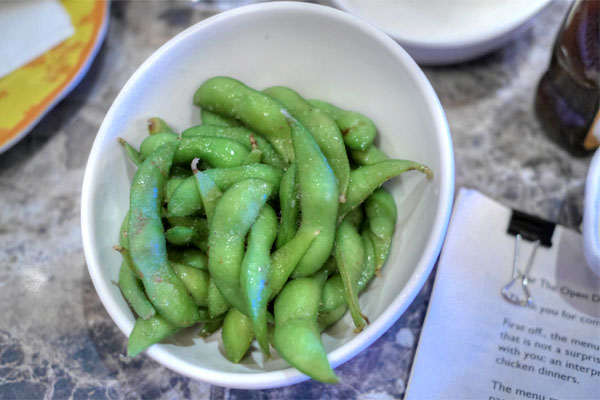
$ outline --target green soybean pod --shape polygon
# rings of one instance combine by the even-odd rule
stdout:
[[[158,133],[174,133],[173,129],[162,119],[158,117],[152,117],[148,119],[147,126],[150,136]]]
[[[371,146],[376,135],[377,131],[375,125],[372,120],[357,112],[344,110],[328,103],[316,100],[309,100],[310,104],[326,113],[335,120],[343,136],[345,144],[348,148],[356,150],[365,150]]]
[[[336,273],[327,280],[323,288],[319,318],[319,323],[322,329],[325,329],[333,324],[342,317],[347,309],[347,305],[345,297],[344,285],[340,274]],[[357,288],[359,293],[363,291],[375,274],[375,256],[373,243],[370,232],[365,228],[361,233],[361,238],[364,250],[364,260],[363,269],[358,279]]]
[[[345,314],[348,308],[348,306],[343,302],[341,305],[329,311],[320,311],[318,318],[318,326],[320,333],[332,326],[342,318]]]
[[[243,259],[241,271],[241,289],[248,308],[248,312],[253,330],[263,354],[270,357],[267,323],[267,307],[271,288],[268,284],[271,271],[270,251],[277,235],[278,219],[271,205],[265,204],[259,214],[248,235],[246,253]]]
[[[162,132],[146,137],[142,142],[140,146],[140,155],[142,160],[144,160],[150,156],[154,151],[168,143],[174,142],[178,140],[177,134],[173,133],[166,132]]]
[[[365,217],[364,213],[361,207],[359,206],[353,209],[346,214],[345,219],[358,229],[361,227]]]
[[[178,216],[183,217],[192,215],[201,212],[203,209],[203,205],[201,197],[196,187],[195,178],[192,176],[183,180],[174,191],[171,196],[167,205],[168,214],[172,216]]]
[[[209,321],[204,322],[199,332],[199,336],[201,337],[205,337],[205,338],[211,335],[215,332],[222,327],[224,319],[223,317],[218,317],[220,318],[216,318]]]
[[[201,119],[203,125],[217,126],[232,127],[238,127],[242,125],[240,122],[234,119],[222,116],[218,114],[209,111],[203,108],[200,113]]]
[[[208,125],[200,125],[189,128],[182,132],[182,137],[194,137],[198,136],[221,137],[236,141],[244,146],[249,150],[256,148],[262,151],[262,162],[280,169],[285,169],[287,164],[270,143],[263,137],[249,129],[241,127],[228,127]]]
[[[123,261],[120,268],[118,280],[119,286],[125,298],[138,316],[143,319],[148,319],[155,315],[155,310],[151,303],[148,300],[144,292],[142,283],[136,276],[127,262]]]
[[[196,188],[200,194],[204,208],[206,212],[207,219],[210,226],[217,202],[222,195],[221,190],[216,186],[215,182],[202,172],[198,170],[197,165],[198,159],[193,159],[191,167],[195,178]]]
[[[230,308],[230,304],[229,304],[215,284],[212,278],[209,283],[208,294],[208,308],[211,318],[215,318],[223,314]]]
[[[225,191],[234,184],[242,180],[249,179],[260,179],[269,183],[273,189],[273,194],[278,194],[280,183],[283,173],[281,170],[268,165],[260,164],[253,164],[251,165],[245,165],[237,167],[225,168],[216,168],[203,171],[210,179],[214,181],[217,186],[221,191]]]
[[[245,160],[244,159],[243,165],[247,165],[258,164],[261,162],[262,155],[262,151],[258,149],[253,149],[249,154]]]
[[[299,232],[320,232],[298,264],[293,273],[293,277],[300,277],[307,276],[319,270],[331,253],[335,237],[336,217],[338,210],[339,192],[336,178],[324,155],[308,130],[284,110],[281,111],[286,114],[286,120],[292,132],[294,150],[296,154],[298,171],[298,182],[300,195],[300,205],[302,220]]]
[[[170,248],[168,251],[168,256],[170,261],[190,266],[199,269],[203,270],[208,271],[208,263],[206,254],[202,251],[197,249],[189,248],[182,249],[180,248]]]
[[[280,170],[271,166],[262,164],[254,164],[236,167],[226,168],[215,168],[202,171],[207,177],[214,181],[217,186],[221,191],[225,191],[234,184],[242,180],[249,179],[259,179],[269,182],[273,187],[273,194],[277,194],[279,190],[279,185],[283,172]],[[181,216],[187,216],[202,211],[203,207],[201,197],[196,185],[196,179],[192,176],[183,181],[172,196],[168,205],[168,211],[170,215]]]
[[[296,233],[298,225],[298,216],[300,203],[298,196],[297,164],[293,163],[286,171],[281,178],[279,195],[280,203],[280,212],[281,216],[279,232],[277,239],[276,247],[280,248],[294,237]]]
[[[258,216],[272,190],[272,186],[264,181],[256,179],[247,179],[233,185],[223,194],[215,209],[210,227],[208,242],[209,248],[209,271],[216,285],[228,302],[242,312],[247,312],[240,287],[240,273],[244,252],[246,235]]]
[[[135,148],[122,138],[117,138],[118,142],[123,146],[126,152],[126,153],[135,166],[138,167],[141,165],[142,161],[141,155],[140,155],[139,151],[135,149]]]
[[[197,232],[192,228],[184,226],[175,226],[168,229],[165,233],[165,239],[170,243],[177,246],[186,246],[190,244],[194,239],[197,235]]]
[[[129,336],[127,350],[128,357],[134,357],[145,350],[152,345],[157,343],[173,334],[179,330],[178,327],[170,323],[164,318],[159,315],[156,315],[146,320],[139,318],[137,319]]]
[[[338,184],[340,196],[339,201],[344,203],[349,180],[350,168],[346,150],[342,136],[336,122],[325,113],[309,104],[297,93],[291,89],[281,86],[276,86],[264,90],[263,92],[281,102],[288,112],[302,124],[311,133],[335,174]]]
[[[169,203],[173,195],[179,186],[184,180],[185,182],[185,178],[177,176],[173,177],[170,177],[168,181],[167,182],[164,197],[164,202]]]
[[[199,307],[198,310],[199,315],[199,319],[198,322],[202,322],[203,323],[211,320],[208,309],[207,307]]]
[[[300,260],[306,253],[320,232],[318,230],[311,232],[306,231],[297,233],[294,238],[278,249],[271,255],[271,271],[270,278],[268,283],[271,289],[270,299],[274,298],[284,286]]]
[[[244,314],[232,307],[227,313],[223,321],[222,338],[226,357],[234,363],[239,363],[247,352],[254,337],[253,327],[250,319]]]
[[[229,77],[216,77],[208,80],[199,87],[194,96],[194,104],[200,107],[227,117],[234,118],[242,122],[251,129],[260,133],[271,143],[286,162],[294,162],[294,151],[291,141],[291,133],[285,119],[280,112],[281,104],[265,94],[250,88],[241,82]]]
[[[368,320],[361,311],[358,301],[358,283],[364,267],[364,259],[365,255],[361,237],[355,227],[345,219],[338,228],[336,238],[335,257],[341,279],[343,284],[345,297],[356,327],[355,332],[358,333],[363,329]]]
[[[341,305],[346,304],[344,286],[340,273],[336,273],[327,279],[324,285],[322,295],[321,306],[320,308],[321,312],[328,312],[333,310]]]
[[[374,164],[357,168],[351,172],[349,185],[346,203],[340,205],[338,216],[340,222],[346,214],[348,212],[360,204],[377,188],[390,179],[408,171],[415,170],[419,171],[425,174],[428,179],[433,179],[433,172],[425,165],[415,162],[407,160],[388,160]]]
[[[206,252],[208,249],[208,245],[207,241],[208,237],[208,227],[205,223],[202,230],[198,230],[187,226],[174,226],[168,229],[165,233],[165,237],[168,242],[176,246],[187,246],[191,244]]]
[[[170,267],[167,257],[166,245],[161,217],[161,208],[165,184],[177,144],[176,142],[170,142],[153,152],[142,164],[135,174],[130,191],[130,214],[128,230],[129,249],[132,261],[139,272],[149,299],[157,311],[168,321],[172,324],[179,327],[188,326],[196,322],[198,316],[197,307],[181,281]]]
[[[316,380],[327,383],[337,383],[338,379],[328,361],[322,342],[317,320],[323,282],[325,274],[317,274],[317,276],[289,281],[275,300],[274,309],[275,322],[272,341],[279,354],[294,367]]]
[[[184,284],[186,288],[198,306],[207,306],[208,288],[210,276],[207,271],[204,271],[187,265],[171,262],[170,264],[174,271]]]
[[[367,215],[369,231],[370,231],[374,248],[375,260],[375,268],[377,272],[381,269],[387,258],[391,245],[397,218],[397,210],[395,202],[391,194],[385,188],[378,188],[365,201],[365,210]]]
[[[364,150],[350,150],[350,155],[353,161],[357,164],[363,166],[367,165],[371,165],[379,162],[389,160],[388,156],[373,144],[368,149]]]
[[[182,138],[174,158],[174,163],[190,165],[193,159],[199,158],[207,162],[213,167],[217,168],[226,167],[233,167],[241,165],[250,152],[244,146],[237,142],[226,138],[210,137],[205,137],[199,136],[197,137],[190,137]]]

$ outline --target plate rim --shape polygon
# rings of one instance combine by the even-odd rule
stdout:
[[[512,20],[507,24],[500,25],[495,29],[485,34],[460,40],[444,41],[416,40],[413,38],[408,38],[389,31],[378,25],[377,21],[367,17],[357,8],[350,4],[348,0],[330,0],[335,7],[356,16],[361,19],[377,27],[386,33],[402,45],[408,47],[421,51],[441,51],[464,50],[468,48],[477,48],[496,41],[500,41],[531,21],[540,13],[554,2],[554,0],[540,0],[536,7],[529,13],[521,15],[519,17]]]
[[[110,17],[110,0],[94,0],[104,2],[103,15],[102,21],[98,30],[92,47],[88,55],[80,67],[64,85],[62,89],[36,117],[32,118],[28,124],[6,141],[0,145],[0,155],[7,151],[23,139],[38,123],[44,117],[78,85],[89,70],[107,34]]]

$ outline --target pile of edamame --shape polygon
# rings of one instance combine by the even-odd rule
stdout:
[[[358,295],[384,265],[390,249],[397,216],[395,201],[382,183],[411,169],[433,177],[429,168],[413,161],[391,160],[373,144],[377,129],[369,118],[318,100],[306,100],[293,90],[279,85],[259,92],[230,77],[215,77],[200,85],[192,102],[201,109],[202,124],[177,134],[160,118],[149,119],[147,136],[138,150],[119,138],[132,162],[138,167],[131,186],[129,210],[121,226],[119,246],[123,259],[119,274],[120,289],[138,318],[129,337],[128,354],[132,357],[183,328],[200,324],[200,335],[207,336],[221,328],[226,358],[236,363],[244,357],[254,339],[267,359],[272,347],[293,366],[314,379],[330,383],[339,381],[327,359],[320,333],[336,322],[349,310],[358,333],[370,322],[358,303]]]

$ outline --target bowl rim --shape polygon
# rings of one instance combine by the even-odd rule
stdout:
[[[88,270],[97,293],[107,312],[124,334],[128,335],[133,326],[110,293],[109,284],[101,278],[99,254],[94,247],[95,236],[92,230],[93,211],[91,207],[94,183],[93,176],[101,159],[101,145],[111,120],[119,113],[120,102],[143,74],[172,47],[197,31],[206,29],[226,19],[273,11],[306,11],[327,16],[353,27],[376,40],[403,65],[423,96],[434,121],[435,133],[439,138],[440,162],[444,169],[436,175],[440,180],[439,201],[431,234],[414,272],[398,295],[379,317],[358,335],[340,347],[327,354],[330,364],[335,368],[364,350],[388,330],[406,310],[424,285],[439,255],[450,217],[454,195],[454,156],[449,127],[440,102],[427,78],[412,58],[394,41],[380,30],[352,15],[330,7],[315,4],[286,1],[254,4],[230,10],[208,18],[186,29],[165,43],[142,64],[127,81],[113,102],[100,127],[89,156],[84,175],[81,199],[81,227],[84,253]],[[265,389],[292,385],[310,378],[292,367],[280,370],[260,372],[250,374],[218,371],[192,365],[177,358],[159,344],[147,349],[147,354],[156,361],[179,374],[211,384],[225,387],[245,389]]]
[[[512,19],[509,23],[499,24],[487,33],[455,40],[419,40],[402,36],[386,30],[385,32],[403,45],[430,51],[455,50],[471,47],[478,47],[501,38],[505,37],[525,24],[553,2],[553,0],[538,0],[539,2],[535,8],[528,13],[523,13],[516,18]],[[362,15],[357,8],[351,5],[348,0],[331,0],[335,6],[358,17]],[[376,21],[363,17],[359,17],[372,24],[376,25]]]

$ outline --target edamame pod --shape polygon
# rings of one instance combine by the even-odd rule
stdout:
[[[235,119],[224,117],[215,113],[209,111],[203,108],[200,113],[201,119],[203,125],[219,126],[230,127],[238,127],[242,125],[240,122],[235,120]]]
[[[230,308],[230,304],[229,304],[215,284],[213,279],[211,279],[209,284],[208,293],[208,307],[210,316],[213,318],[220,316],[226,312]]]
[[[178,137],[176,133],[162,132],[161,133],[157,133],[147,137],[143,140],[140,146],[140,151],[141,159],[144,160],[150,156],[153,152],[167,143],[173,142],[177,141]]]
[[[320,332],[317,323],[317,318],[323,282],[324,274],[317,274],[317,276],[289,281],[275,300],[274,309],[275,323],[273,337],[273,343],[279,354],[294,367],[316,380],[327,383],[337,383],[338,379],[331,367],[321,340]]]
[[[202,171],[207,177],[214,181],[218,188],[222,191],[224,191],[234,184],[242,180],[249,179],[260,179],[270,183],[273,187],[273,195],[277,194],[279,190],[279,183],[283,173],[279,169],[263,164],[254,164],[228,168],[215,168]],[[190,177],[181,183],[173,195],[168,205],[169,214],[173,215],[184,216],[193,214],[202,210],[202,200],[196,186],[196,182],[194,177]]]
[[[148,300],[144,292],[142,283],[136,276],[127,262],[123,261],[120,268],[118,281],[122,294],[138,316],[143,319],[148,319],[155,315],[155,310],[151,303]]]
[[[171,177],[167,182],[165,191],[164,200],[167,204],[170,200],[173,195],[179,186],[186,178],[175,176],[176,177]]]
[[[146,297],[142,284],[133,268],[130,257],[127,251],[128,244],[127,229],[129,222],[129,211],[123,221],[121,227],[119,241],[120,246],[119,250],[124,258],[119,271],[119,286],[125,298],[138,316],[143,319],[147,319],[155,315],[155,309]]]
[[[218,317],[220,318],[216,318],[209,321],[204,322],[199,332],[199,336],[205,338],[211,335],[215,332],[222,327],[224,319],[223,317]]]
[[[140,155],[139,151],[138,151],[126,141],[122,138],[117,138],[118,142],[123,146],[128,156],[137,168],[141,165],[142,161],[141,155]]]
[[[293,163],[286,171],[283,175],[280,182],[280,190],[279,194],[281,219],[280,220],[280,226],[277,239],[276,247],[279,248],[291,240],[295,236],[298,225],[298,217],[300,202],[298,196],[297,164]]]
[[[362,271],[357,284],[359,293],[363,291],[376,273],[376,256],[374,244],[371,235],[366,229],[361,232],[361,238],[363,246],[364,252],[364,260],[363,271]]]
[[[252,226],[248,236],[246,253],[243,259],[241,271],[241,288],[247,306],[252,328],[263,354],[270,357],[267,323],[267,306],[270,295],[271,288],[268,284],[271,268],[270,251],[277,234],[277,228],[278,220],[275,212],[270,205],[266,204],[260,212],[256,221]]]
[[[214,181],[217,186],[221,191],[225,191],[234,184],[245,179],[260,179],[267,182],[271,185],[273,190],[272,194],[278,194],[280,182],[283,174],[281,170],[268,165],[260,164],[253,164],[236,167],[226,168],[216,168],[203,171],[210,179]]]
[[[247,352],[254,337],[253,327],[249,318],[244,314],[232,307],[227,313],[223,321],[222,338],[226,357],[234,363],[239,363]]]
[[[280,169],[286,169],[287,164],[277,152],[275,149],[266,139],[250,130],[242,127],[227,127],[207,125],[200,125],[189,128],[182,132],[182,137],[189,137],[204,136],[225,138],[236,141],[244,146],[249,150],[257,148],[263,152],[262,159],[264,163]]]
[[[210,137],[189,137],[181,139],[174,159],[174,163],[190,165],[191,161],[197,157],[207,162],[213,167],[217,168],[228,167],[233,167],[241,165],[250,152],[244,146],[237,142],[226,138]]]
[[[299,232],[320,232],[298,264],[293,273],[293,277],[300,277],[307,276],[319,270],[330,255],[335,237],[336,216],[338,209],[339,193],[336,179],[326,159],[309,131],[284,110],[281,111],[286,114],[286,119],[292,133],[294,150],[296,154],[298,171],[298,182],[300,194],[300,204],[302,220]]]
[[[147,126],[150,135],[153,135],[159,133],[163,133],[167,132],[168,133],[172,133],[174,132],[172,128],[162,119],[158,117],[152,117],[148,119]]]
[[[375,263],[375,268],[377,271],[381,269],[387,258],[390,248],[397,218],[397,210],[395,202],[391,194],[383,188],[378,188],[373,193],[365,202],[365,209],[368,220],[368,225],[374,247]]]
[[[364,220],[364,213],[361,207],[359,206],[353,209],[346,214],[345,219],[352,224],[355,228],[359,229],[361,226]]]
[[[157,311],[170,323],[178,327],[189,326],[196,322],[198,316],[197,307],[181,281],[169,266],[161,216],[162,199],[169,170],[171,166],[177,143],[170,142],[153,152],[142,164],[135,174],[130,191],[130,215],[128,229],[129,251],[134,265],[140,273],[144,287],[149,299]]]
[[[199,212],[203,210],[203,203],[200,194],[197,189],[196,185],[195,176],[190,177],[185,179],[180,183],[171,196],[167,205],[168,214],[174,216],[185,217]]]
[[[339,193],[340,194],[339,201],[344,203],[349,180],[350,168],[343,137],[336,123],[336,122],[325,113],[309,104],[297,93],[291,89],[281,86],[275,86],[262,91],[282,103],[289,113],[295,118],[311,133],[334,173],[338,183]]]
[[[351,150],[350,153],[352,160],[357,164],[362,166],[375,164],[375,163],[387,160],[390,158],[373,144],[368,149],[364,150]]]
[[[348,307],[344,302],[339,306],[329,311],[325,311],[319,312],[318,321],[318,326],[320,333],[326,330],[340,320],[345,314],[348,308]]]
[[[262,155],[262,151],[258,149],[253,149],[249,154],[242,164],[245,165],[259,164],[261,161]]]
[[[358,333],[363,329],[368,320],[361,311],[358,301],[358,282],[364,267],[364,250],[361,238],[355,227],[349,221],[344,220],[338,228],[336,236],[335,257],[341,279],[344,289],[344,294],[356,328],[354,332]]]
[[[195,302],[199,306],[207,306],[208,288],[210,276],[207,271],[202,270],[182,264],[171,262],[170,264],[173,270],[182,281]]]
[[[168,242],[174,245],[179,246],[185,246],[192,243],[193,239],[197,236],[197,232],[193,229],[189,227],[183,226],[175,226],[168,229],[165,233],[165,237]]]
[[[324,321],[322,325],[330,325],[336,322],[342,315],[337,319],[333,318],[340,312],[340,308],[347,309],[347,304],[345,299],[344,286],[340,274],[336,273],[329,278],[325,283],[322,295],[319,319]],[[364,258],[363,269],[358,279],[357,286],[359,293],[363,291],[375,274],[375,257],[373,243],[370,232],[366,229],[361,232],[361,238],[364,251]],[[321,313],[324,316],[321,318]]]
[[[203,270],[208,271],[208,262],[206,254],[202,251],[197,249],[189,248],[184,249],[178,248],[170,248],[168,251],[169,260],[173,262],[190,266],[199,269]]]
[[[250,88],[241,82],[230,77],[216,77],[208,80],[199,87],[194,96],[194,104],[200,107],[223,116],[234,118],[242,122],[251,129],[260,133],[271,143],[286,162],[294,162],[294,151],[291,141],[291,134],[284,117],[280,113],[281,105],[269,96]]]
[[[320,232],[318,230],[311,232],[306,231],[297,233],[294,238],[278,249],[271,255],[271,270],[270,279],[268,283],[271,289],[270,299],[274,298],[284,286],[286,282],[296,267],[301,258],[304,256]]]
[[[374,164],[360,167],[351,172],[349,185],[346,202],[339,207],[338,218],[341,222],[345,214],[360,204],[377,188],[390,179],[410,170],[416,170],[425,174],[428,179],[433,179],[433,172],[426,166],[419,163],[407,160],[388,160]]]
[[[264,181],[256,179],[247,179],[233,185],[223,194],[215,209],[210,227],[209,240],[209,271],[216,285],[228,302],[242,312],[247,312],[240,288],[240,271],[244,253],[245,237],[250,228],[254,223],[272,190],[272,186]]]
[[[367,117],[357,112],[343,110],[331,104],[316,100],[309,100],[310,104],[328,114],[337,124],[343,136],[346,146],[351,149],[358,150],[366,150],[371,146],[376,135],[376,128],[374,123]]]
[[[212,219],[217,202],[222,195],[221,190],[216,185],[214,181],[197,169],[197,163],[198,159],[194,159],[191,165],[194,176],[197,190],[200,194],[204,208],[206,212],[207,219],[210,226]]]
[[[206,219],[194,218],[195,222],[188,225],[176,225],[168,229],[165,233],[166,240],[170,243],[177,246],[185,246],[192,244],[203,251],[207,251],[208,247],[207,241],[208,237],[208,225]]]
[[[127,355],[130,357],[134,357],[152,345],[157,343],[178,331],[178,327],[170,323],[164,318],[159,315],[156,315],[146,320],[139,318],[137,319],[129,336],[127,350]]]

